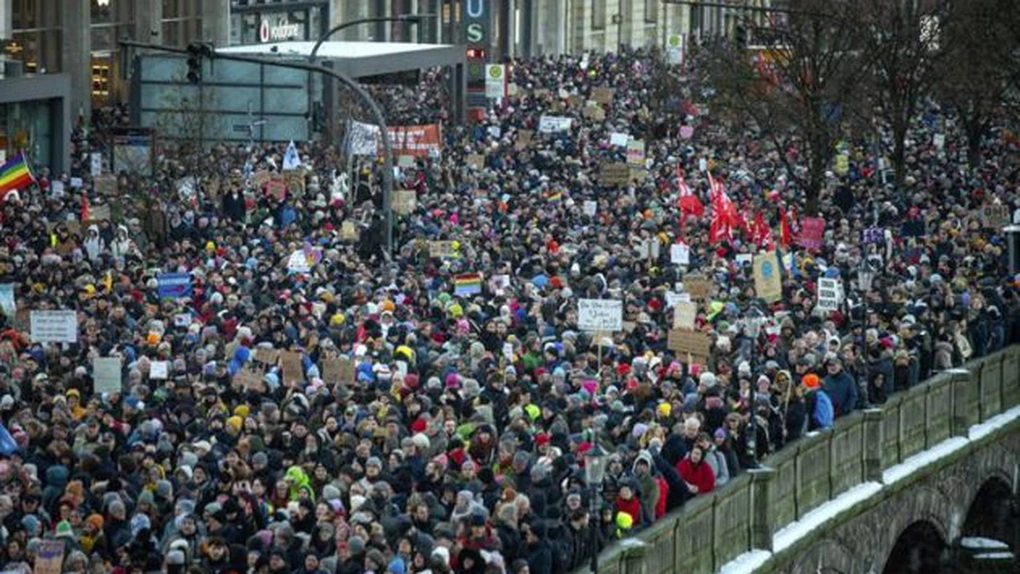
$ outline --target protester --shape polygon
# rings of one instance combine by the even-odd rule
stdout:
[[[7,196],[2,212],[0,260],[17,309],[4,314],[0,354],[0,458],[0,570],[32,565],[28,551],[47,539],[65,541],[65,564],[96,571],[311,572],[560,572],[587,564],[591,554],[617,538],[631,536],[686,500],[720,487],[783,446],[944,370],[1019,340],[1017,281],[1006,269],[1004,236],[981,221],[979,208],[996,203],[1018,209],[1016,149],[990,136],[984,166],[964,167],[965,138],[947,137],[941,151],[930,144],[934,121],[914,126],[906,189],[894,190],[869,144],[856,147],[845,174],[829,173],[817,215],[825,220],[819,249],[799,245],[806,214],[802,190],[784,174],[782,160],[746,131],[719,118],[686,73],[650,51],[513,61],[510,75],[516,91],[467,128],[443,124],[441,155],[420,155],[400,169],[396,188],[414,191],[414,209],[395,216],[393,254],[386,253],[379,172],[369,157],[349,157],[327,144],[214,146],[191,164],[168,152],[157,157],[152,176],[116,173],[117,193],[89,174],[87,159],[104,127],[75,132],[74,166],[60,175],[36,165],[36,183]],[[450,118],[443,74],[429,71],[416,89],[372,88],[394,123],[421,124]],[[698,277],[710,284],[692,329],[709,337],[709,357],[671,349],[674,308]],[[33,343],[27,311],[76,310],[79,329],[74,343]],[[578,328],[578,298],[622,301],[623,330],[594,334]],[[604,185],[600,166],[629,159],[615,133],[645,142],[644,170],[624,184]],[[779,300],[763,301],[747,257],[776,249],[782,278]],[[585,483],[585,456],[601,452],[610,458],[601,491]],[[718,237],[721,193],[745,223]],[[832,279],[842,287],[836,310],[818,304],[820,283]],[[700,217],[683,208],[678,171],[691,195],[709,206]],[[875,268],[874,287],[862,297],[856,277],[865,260]],[[542,134],[542,115],[570,118],[569,128]],[[96,364],[102,358],[119,359],[119,383]],[[606,86],[616,90],[594,113],[586,103]],[[662,102],[651,97],[667,79],[679,88]],[[860,241],[867,228],[881,228],[879,243]],[[674,262],[671,246],[682,243],[688,260]],[[285,156],[301,164],[280,179]],[[848,189],[855,201],[835,202]],[[928,114],[952,117],[933,105]]]

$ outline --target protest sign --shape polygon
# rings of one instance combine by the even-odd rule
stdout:
[[[252,182],[254,186],[258,189],[260,189],[270,181],[273,175],[269,171],[264,169],[260,169],[253,174],[252,178]]]
[[[93,360],[93,370],[94,392],[99,394],[104,393],[118,393],[122,391],[122,365],[120,357],[98,357]]]
[[[612,104],[616,89],[607,87],[595,87],[591,93],[591,99],[601,104],[606,105]]]
[[[257,386],[260,382],[262,378],[260,374],[248,368],[237,370],[233,377],[233,383],[245,389],[249,389]]]
[[[679,133],[682,139],[687,140],[693,136],[694,132],[694,128],[689,125],[684,125],[680,127]]]
[[[583,211],[587,216],[592,217],[596,216],[597,210],[597,201],[593,200],[585,200],[583,204]]]
[[[621,300],[605,299],[578,299],[578,329],[585,331],[595,331],[614,332],[622,330],[622,304]]]
[[[645,144],[643,140],[638,140],[630,140],[627,144],[627,164],[636,167],[644,167],[646,158],[645,153]]]
[[[586,119],[597,121],[603,121],[605,118],[605,111],[597,105],[586,105],[582,111],[582,116]]]
[[[502,296],[510,285],[511,280],[509,274],[499,274],[490,278],[489,283],[489,288],[496,296]]]
[[[779,270],[779,265],[775,250],[756,255],[754,259],[754,271],[755,289],[758,296],[769,303],[773,303],[782,299],[782,287]]]
[[[304,169],[295,169],[293,170],[288,170],[283,172],[284,183],[287,189],[297,194],[304,194],[306,183],[305,177],[306,173]]]
[[[1011,221],[1009,209],[1006,205],[984,205],[981,210],[981,219],[984,227],[997,229],[1009,225]]]
[[[98,152],[94,152],[90,154],[90,175],[94,177],[100,176],[102,172],[102,154]]]
[[[64,556],[64,550],[65,542],[62,540],[42,540],[37,550],[34,563],[33,574],[61,574]]]
[[[801,231],[798,237],[798,244],[807,249],[819,249],[822,247],[825,227],[825,219],[818,217],[806,217],[801,220]]]
[[[706,363],[711,355],[711,337],[701,332],[675,329],[669,330],[667,341],[667,348],[675,353],[680,360],[685,360],[689,355],[693,362]]]
[[[353,221],[343,221],[341,228],[341,238],[345,241],[357,241],[359,235],[358,230]]]
[[[623,147],[627,146],[630,140],[629,134],[620,132],[615,132],[610,134],[610,146]]]
[[[567,97],[567,101],[568,105],[572,108],[578,108],[584,105],[584,97],[580,95],[573,94]]]
[[[532,139],[534,134],[534,130],[527,130],[523,129],[518,131],[515,144],[515,148],[519,151],[524,149],[528,146]]]
[[[71,177],[69,181],[70,187],[74,189],[79,189],[83,187],[83,179],[79,177]]]
[[[602,163],[600,170],[599,179],[601,184],[609,186],[624,185],[628,183],[630,176],[630,167],[625,163]]]
[[[256,361],[271,366],[276,364],[279,357],[279,349],[263,348],[256,348],[254,356]]]
[[[17,310],[14,293],[14,283],[7,283],[5,284],[0,284],[0,310],[7,318],[12,319],[14,318]]]
[[[185,298],[192,296],[192,279],[190,273],[165,273],[157,275],[157,293],[160,298]]]
[[[429,241],[429,256],[436,258],[452,258],[457,257],[457,252],[453,241]]]
[[[881,244],[884,240],[884,227],[867,227],[862,233],[862,239],[865,244]]]
[[[465,159],[467,165],[473,168],[480,170],[484,168],[485,157],[480,154],[468,154]]]
[[[116,196],[118,189],[118,181],[116,176],[111,174],[109,175],[103,175],[99,176],[94,179],[94,190],[101,196],[109,198]],[[94,219],[97,219],[94,213],[90,213]]]
[[[416,207],[416,192],[413,190],[396,190],[393,202],[393,211],[401,215],[407,215],[413,212]]]
[[[323,379],[326,383],[335,384],[353,384],[355,381],[355,374],[356,370],[354,361],[341,357],[339,358],[327,359],[323,361]]]
[[[689,246],[683,243],[676,243],[671,245],[670,252],[671,263],[678,265],[690,265],[690,250]]]
[[[60,342],[73,343],[77,342],[78,320],[76,312],[72,310],[33,310],[30,314],[30,336],[33,343]]]
[[[283,373],[283,378],[285,382],[304,382],[304,374],[302,353],[294,351],[280,351],[279,357]]]
[[[393,155],[424,156],[438,156],[441,152],[442,141],[440,124],[428,124],[426,125],[398,126],[388,126],[388,130],[391,142]],[[381,136],[378,140],[377,151],[381,146]]]
[[[291,273],[300,273],[305,274],[309,273],[314,262],[307,257],[303,249],[298,249],[292,252],[287,262],[287,270]]]
[[[685,291],[691,295],[691,298],[697,301],[705,301],[710,297],[712,282],[708,279],[702,276],[689,276],[684,278],[684,285]]]
[[[690,301],[677,301],[673,307],[674,312],[673,319],[673,329],[691,330],[695,329],[697,313],[697,304]]]
[[[835,158],[835,172],[840,175],[846,175],[849,171],[849,155],[844,153],[838,154]]]
[[[837,279],[825,278],[818,279],[818,299],[817,308],[821,310],[830,312],[838,310],[841,299],[841,289]]]
[[[149,378],[153,380],[166,380],[169,375],[169,361],[155,361],[150,364]]]
[[[105,221],[111,219],[111,208],[109,204],[103,204],[101,205],[96,205],[91,207],[89,211],[89,221]]]
[[[539,126],[539,132],[544,133],[555,133],[570,130],[572,123],[572,118],[561,116],[544,115],[540,117]]]

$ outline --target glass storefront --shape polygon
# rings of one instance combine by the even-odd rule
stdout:
[[[34,165],[52,165],[53,131],[52,103],[49,99],[36,101],[0,104],[0,149],[5,152],[7,158],[23,150],[27,151]]]

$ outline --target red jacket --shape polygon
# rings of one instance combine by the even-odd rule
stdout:
[[[715,478],[714,473],[710,465],[703,460],[697,464],[692,463],[688,455],[676,464],[676,468],[684,481],[697,487],[699,494],[710,492],[714,489],[715,483]]]
[[[634,526],[641,524],[641,505],[637,496],[633,496],[630,500],[626,500],[618,495],[615,504],[616,512],[623,512],[628,514],[632,517]]]

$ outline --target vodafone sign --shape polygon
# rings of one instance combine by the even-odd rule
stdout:
[[[284,18],[280,18],[273,26],[268,19],[262,19],[259,28],[259,32],[258,36],[259,42],[266,43],[264,42],[289,40],[298,37],[301,33],[299,25],[290,23]]]

